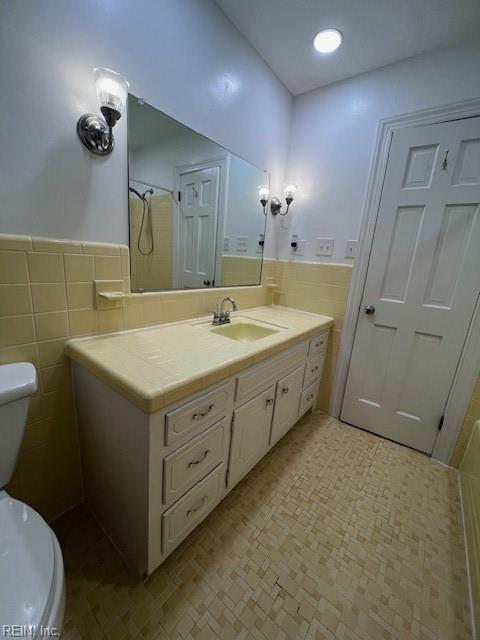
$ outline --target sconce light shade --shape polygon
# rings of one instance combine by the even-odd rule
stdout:
[[[100,109],[104,117],[104,121],[101,117],[91,114],[86,114],[80,117],[77,123],[77,132],[83,144],[94,154],[104,156],[110,154],[114,147],[114,140],[112,130],[124,110],[128,94],[129,82],[119,74],[106,68],[94,68],[94,74],[97,97],[100,104]]]
[[[267,186],[260,186],[259,189],[259,196],[261,201],[264,200],[268,200],[269,194],[269,187]]]
[[[269,194],[269,187],[264,185],[259,187],[259,196],[260,202],[263,208],[263,212],[265,216],[266,214],[266,207],[268,202]]]
[[[291,199],[291,202],[294,198],[297,190],[297,184],[293,183],[286,183],[284,187],[284,195],[286,199]]]
[[[129,85],[128,81],[119,74],[109,69],[99,67],[94,69],[94,74],[97,98],[103,114],[103,108],[112,109],[119,114],[117,120],[121,115],[125,107],[128,93]]]

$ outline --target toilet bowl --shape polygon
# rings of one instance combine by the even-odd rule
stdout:
[[[27,505],[9,496],[4,489],[12,475],[24,432],[30,396],[37,390],[36,370],[29,362],[0,366],[0,590],[0,637],[27,637],[32,638],[59,637],[62,629],[65,601],[65,588],[63,560],[59,544],[52,530],[39,514]]]

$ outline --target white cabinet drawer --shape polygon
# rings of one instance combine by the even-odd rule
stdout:
[[[241,480],[268,450],[275,394],[275,386],[273,386],[235,410],[232,427],[232,437],[230,451],[230,462],[228,474],[228,487],[232,487]]]
[[[307,387],[322,376],[323,369],[325,357],[325,353],[317,354],[307,360],[304,377],[303,383],[303,387]]]
[[[270,441],[270,445],[276,443],[295,423],[298,419],[298,410],[300,398],[302,390],[302,383],[304,372],[304,366],[301,366],[283,378],[277,383],[275,404]]]
[[[308,349],[308,342],[306,341],[288,349],[284,352],[275,356],[245,372],[238,375],[237,379],[236,400],[243,401],[274,384],[283,373],[294,369],[304,363]]]
[[[233,384],[230,382],[212,391],[182,405],[173,411],[167,412],[165,422],[166,426],[165,439],[167,446],[185,439],[203,431],[210,426],[214,424],[220,419],[226,416],[230,410],[233,397]]]
[[[320,380],[318,380],[304,390],[301,395],[298,413],[298,417],[303,416],[313,405],[315,401],[319,388]]]
[[[164,504],[171,504],[225,459],[228,445],[228,421],[224,419],[184,445],[164,459]]]
[[[327,347],[329,330],[325,330],[310,339],[309,346],[308,356],[309,358],[313,356],[318,355],[325,352]]]
[[[220,465],[203,480],[193,487],[189,492],[162,515],[162,549],[165,554],[174,549],[205,517],[213,508],[221,498],[224,473],[224,465]]]

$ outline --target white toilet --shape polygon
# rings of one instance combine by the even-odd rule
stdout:
[[[4,489],[12,476],[24,433],[30,397],[37,390],[37,377],[35,367],[28,362],[0,366],[0,637],[59,637],[62,627],[65,602],[65,589],[63,559],[59,544],[54,533],[40,515],[27,505],[10,497]]]

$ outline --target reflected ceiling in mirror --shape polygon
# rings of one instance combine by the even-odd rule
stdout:
[[[269,177],[267,173],[130,94],[128,100],[129,223],[132,291],[147,291],[254,285],[260,284],[266,219],[258,195],[260,185],[269,186]]]

